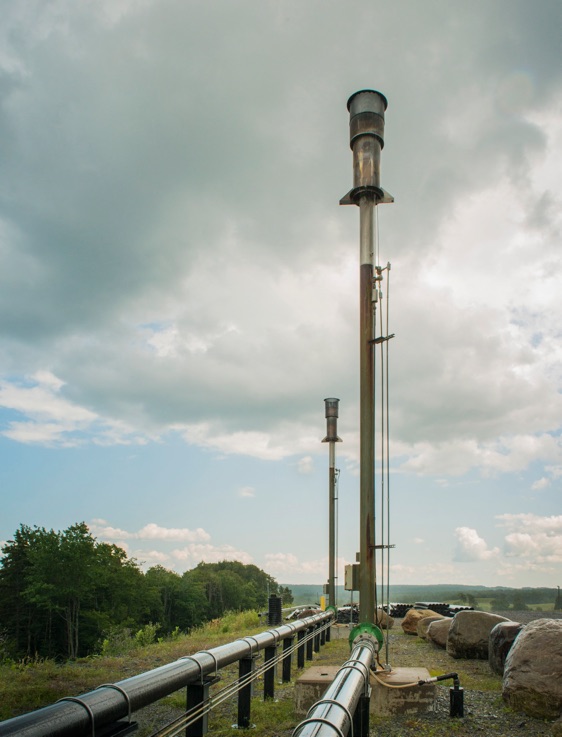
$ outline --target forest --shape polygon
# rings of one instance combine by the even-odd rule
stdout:
[[[136,560],[128,558],[124,550],[115,545],[99,542],[92,536],[86,524],[82,521],[61,532],[22,524],[2,549],[3,556],[0,560],[0,660],[42,657],[60,659],[72,659],[100,652],[108,637],[141,631],[146,628],[163,637],[190,630],[229,611],[266,609],[268,596],[274,594],[281,596],[285,605],[292,602],[290,588],[280,586],[273,578],[256,566],[232,561],[200,564],[181,575],[157,565],[143,572]]]

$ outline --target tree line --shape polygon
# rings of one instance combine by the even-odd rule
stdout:
[[[3,557],[0,561],[0,657],[18,659],[34,656],[71,659],[98,652],[105,635],[117,629],[137,630],[151,623],[157,624],[159,635],[166,636],[175,631],[185,631],[221,616],[227,611],[260,610],[267,606],[268,594],[278,594],[287,604],[292,601],[291,591],[256,566],[233,561],[202,563],[182,575],[156,565],[144,573],[136,561],[127,557],[124,550],[115,545],[99,542],[92,536],[86,524],[80,522],[61,532],[22,524],[2,549]]]
[[[511,589],[505,589],[495,590],[489,604],[493,610],[500,611],[514,610],[523,611],[527,610],[539,604],[555,604],[555,594],[553,589],[549,588],[533,588]],[[458,598],[461,602],[477,608],[479,603],[477,599],[486,597],[482,597],[482,592],[459,592]]]

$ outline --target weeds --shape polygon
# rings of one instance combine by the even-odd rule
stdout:
[[[159,624],[149,624],[134,633],[128,628],[120,627],[112,628],[100,644],[100,654],[75,661],[59,664],[54,661],[38,657],[29,657],[17,662],[7,660],[0,664],[0,721],[50,704],[65,696],[81,694],[94,689],[101,683],[116,682],[201,650],[208,649],[246,635],[261,631],[264,627],[260,622],[257,612],[229,612],[221,619],[195,629],[188,635],[181,633],[177,628],[169,637],[157,638]]]

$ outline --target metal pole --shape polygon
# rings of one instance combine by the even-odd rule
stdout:
[[[376,574],[375,567],[375,529],[374,446],[375,430],[374,415],[375,407],[374,378],[373,319],[372,283],[373,273],[373,232],[374,199],[372,194],[366,193],[359,200],[360,216],[360,522],[360,575],[359,580],[360,620],[364,622],[374,622]]]
[[[328,584],[328,599],[329,605],[336,606],[336,512],[335,508],[336,504],[336,491],[335,442],[342,442],[337,433],[337,425],[339,398],[324,398],[325,406],[325,415],[327,422],[327,432],[326,437],[321,441],[329,443],[329,561]]]
[[[384,115],[387,105],[386,98],[379,92],[372,90],[361,90],[350,97],[347,104],[350,115],[350,144],[353,154],[354,187],[339,203],[359,205],[360,215],[360,530],[359,573],[360,621],[374,623],[375,617],[376,582],[375,557],[375,487],[374,483],[375,459],[374,447],[375,437],[374,348],[374,310],[377,291],[374,287],[373,275],[374,245],[374,209],[379,203],[392,201],[391,196],[380,188],[380,157],[384,141]]]

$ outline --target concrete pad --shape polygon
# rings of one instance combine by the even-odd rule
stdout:
[[[346,624],[336,624],[331,626],[330,631],[330,636],[331,640],[348,639],[351,631],[351,628]]]
[[[306,715],[311,706],[321,699],[324,694],[333,681],[339,670],[339,666],[311,666],[295,681],[295,710],[298,715]]]
[[[376,677],[371,675],[371,680],[372,693],[370,703],[370,713],[382,716],[388,716],[398,714],[417,714],[432,711],[435,705],[436,689],[436,683],[399,688],[402,686],[431,678],[429,672],[426,668],[402,668],[398,667],[389,672],[378,671]]]

